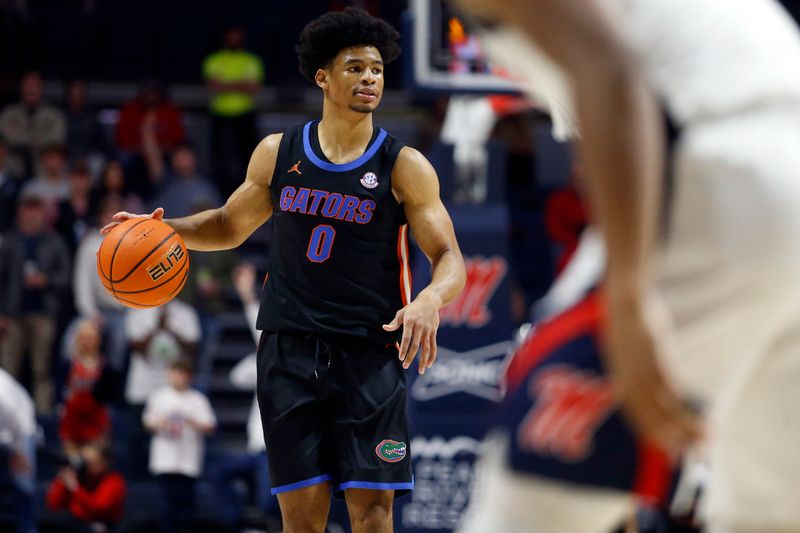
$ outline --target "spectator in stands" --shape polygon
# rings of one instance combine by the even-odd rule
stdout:
[[[124,206],[122,210],[130,212],[141,212],[144,208],[141,198],[137,194],[132,192],[132,188],[127,178],[122,164],[117,160],[110,160],[106,164],[100,176],[100,179],[91,191],[90,195],[91,211],[97,214],[103,201],[106,197],[113,195],[121,198]]]
[[[9,163],[9,156],[7,142],[0,135],[0,234],[11,229],[14,223],[17,199],[22,186],[22,182],[19,176],[13,172]]]
[[[204,457],[204,436],[213,432],[216,426],[216,419],[208,399],[201,393],[191,388],[193,365],[191,357],[181,356],[170,365],[168,376],[168,385],[153,392],[148,398],[143,417],[144,426],[154,434],[150,451],[150,472],[157,476],[163,492],[165,507],[165,522],[169,533],[192,531],[196,512],[195,495],[196,480],[200,475]]]
[[[34,508],[36,459],[35,446],[36,425],[34,404],[29,394],[8,372],[0,368],[0,494],[13,494],[12,501],[8,502],[13,508],[14,522],[10,524],[0,520],[0,531],[7,531],[19,533],[28,533],[36,529]]]
[[[550,187],[545,185],[554,181],[555,176],[540,176],[536,129],[537,123],[542,121],[542,116],[531,110],[527,101],[516,96],[492,97],[495,109],[501,112],[492,135],[492,140],[504,148],[501,158],[505,172],[504,187],[510,225],[509,238],[509,278],[511,282],[512,310],[512,319],[515,325],[521,325],[529,320],[528,308],[544,295],[553,282],[552,245],[546,233],[543,214],[545,199]]]
[[[239,479],[254,480],[256,504],[261,512],[266,513],[268,517],[276,518],[280,516],[276,498],[270,494],[270,482],[263,430],[257,400],[254,394],[247,425],[248,444],[245,452],[222,457],[210,468],[209,477],[220,501],[224,523],[231,528],[239,527],[242,516],[241,503],[232,482]],[[245,318],[257,345],[260,333],[255,329],[259,303],[254,291],[256,272],[252,265],[243,264],[234,271],[234,284],[244,308]],[[230,381],[239,388],[255,391],[257,374],[256,354],[252,353],[240,361],[230,373]]]
[[[133,419],[131,423],[131,461],[134,471],[146,471],[146,456],[147,438],[143,431],[141,420],[145,402],[152,392],[166,385],[169,365],[182,353],[191,356],[195,355],[201,335],[198,317],[193,308],[179,299],[175,299],[160,307],[149,309],[127,309],[125,323],[127,339],[132,350],[125,392],[125,396]]]
[[[237,257],[236,253],[229,251],[210,252],[192,251],[191,265],[186,284],[181,292],[181,298],[191,304],[199,313],[204,330],[207,326],[204,318],[214,318],[224,312],[228,306],[227,300],[231,289],[230,276],[236,264]],[[212,207],[203,207],[202,211]]]
[[[233,289],[230,279],[237,261],[237,255],[233,250],[210,252],[192,251],[191,264],[186,284],[181,292],[181,298],[194,307],[200,317],[204,332],[209,327],[207,319],[213,319],[227,310],[227,301],[229,293]],[[212,204],[202,202],[195,205],[194,213],[214,208]]]
[[[22,201],[17,216],[17,227],[6,235],[0,244],[0,364],[19,379],[22,370],[23,354],[30,353],[34,384],[33,388],[38,414],[49,414],[53,406],[53,388],[51,372],[52,352],[57,317],[60,310],[62,293],[68,286],[70,275],[70,257],[68,249],[62,238],[47,228],[43,200],[31,191],[23,193]]]
[[[85,81],[77,79],[68,83],[65,88],[64,106],[67,129],[66,140],[67,149],[72,157],[84,158],[89,161],[96,160],[102,161],[108,150],[106,138],[96,112],[87,105],[87,86]]]
[[[201,340],[198,350],[198,357],[195,372],[195,385],[199,390],[206,392],[210,383],[214,352],[221,330],[219,318],[228,308],[228,299],[232,290],[231,275],[237,262],[237,252],[232,250],[211,252],[193,251],[187,281],[180,294],[181,299],[192,306],[197,313],[201,328]],[[193,213],[213,208],[211,204],[201,202],[194,206]]]
[[[148,165],[155,180],[160,183],[159,192],[151,201],[151,209],[162,206],[169,217],[181,217],[190,215],[195,212],[198,205],[220,206],[222,202],[218,193],[213,184],[206,178],[198,173],[197,164],[197,156],[194,147],[187,143],[181,143],[174,148],[170,157],[172,171],[166,174],[161,155],[154,144],[146,143],[156,149],[148,151]]]
[[[70,193],[69,178],[67,166],[67,155],[63,147],[59,145],[46,146],[41,152],[39,159],[39,173],[35,178],[24,185],[23,192],[33,192],[45,202],[47,210],[47,216],[49,223],[54,223],[58,215],[58,207],[59,203],[69,198]]]
[[[108,410],[96,398],[94,390],[101,378],[105,363],[100,351],[101,333],[99,325],[91,320],[83,319],[79,324],[75,333],[71,353],[71,362],[68,379],[63,412],[60,423],[59,432],[63,448],[67,454],[76,454],[82,446],[92,442],[106,439],[110,430],[110,420]]]
[[[23,75],[19,87],[21,102],[7,106],[0,114],[0,133],[10,145],[12,156],[11,162],[13,170],[28,178],[34,174],[33,164],[37,153],[46,146],[57,144],[63,144],[66,138],[66,124],[63,114],[57,108],[43,102],[43,81],[41,75],[34,70]]]
[[[57,208],[58,216],[55,226],[56,231],[63,237],[70,249],[71,253],[75,252],[78,244],[85,234],[88,228],[92,225],[90,207],[91,176],[87,162],[81,159],[74,162],[69,173],[69,196],[60,202]]]
[[[126,365],[125,357],[128,350],[125,326],[125,308],[104,289],[96,271],[96,256],[103,239],[98,229],[111,222],[114,214],[124,209],[123,199],[116,195],[110,195],[103,200],[97,220],[97,224],[85,232],[76,252],[72,282],[74,301],[80,320],[89,320],[102,325],[106,341],[105,348],[108,364],[116,371],[121,373]]]
[[[571,182],[551,192],[546,201],[545,218],[547,233],[557,250],[557,272],[561,272],[568,262],[577,248],[582,233],[589,223],[589,217],[579,189],[582,173],[580,165],[576,163],[572,169]]]
[[[180,110],[169,101],[162,85],[155,80],[148,80],[141,86],[137,96],[122,107],[116,129],[116,144],[127,177],[131,179],[137,193],[147,197],[153,192],[154,186],[148,179],[143,150],[144,130],[152,131],[157,147],[161,153],[168,153],[179,143],[186,139]]]
[[[107,443],[95,442],[80,449],[80,458],[76,466],[70,465],[62,467],[48,489],[46,499],[47,508],[56,513],[44,520],[43,531],[51,530],[72,533],[84,533],[107,532],[121,520],[124,510],[124,503],[126,491],[126,482],[119,473],[111,469],[111,450]]]
[[[264,74],[263,63],[258,56],[245,50],[245,32],[241,27],[233,26],[226,30],[223,37],[223,48],[205,58],[203,65],[203,74],[211,94],[210,108],[212,120],[210,134],[210,144],[212,152],[212,177],[216,182],[219,190],[227,197],[243,179],[251,152],[258,142],[255,113],[255,94],[263,80]]]

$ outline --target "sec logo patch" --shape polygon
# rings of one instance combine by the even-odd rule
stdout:
[[[360,180],[360,182],[365,188],[369,189],[373,189],[379,185],[377,175],[371,172],[366,172]]]

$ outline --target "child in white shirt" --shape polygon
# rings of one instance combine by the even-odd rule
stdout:
[[[195,491],[196,481],[201,472],[204,454],[204,435],[213,432],[216,426],[216,419],[208,399],[201,393],[191,388],[193,366],[190,358],[180,357],[170,365],[168,372],[168,385],[156,390],[148,397],[143,415],[143,424],[153,435],[150,451],[150,470],[158,479],[164,495],[167,531],[172,532],[190,531],[195,515]]]

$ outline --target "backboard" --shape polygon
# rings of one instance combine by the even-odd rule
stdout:
[[[451,4],[445,0],[409,0],[409,31],[411,35],[406,37],[406,42],[412,45],[405,50],[411,59],[406,63],[408,70],[407,74],[413,88],[438,91],[456,92],[511,93],[518,92],[512,83],[499,75],[485,57],[477,38],[470,31]]]

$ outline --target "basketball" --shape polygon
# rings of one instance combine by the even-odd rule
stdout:
[[[97,253],[97,271],[105,290],[124,306],[135,308],[150,308],[159,306],[168,302],[178,294],[186,282],[189,270],[189,258],[184,241],[176,231],[162,221],[148,218],[132,218],[118,225],[105,237]]]

